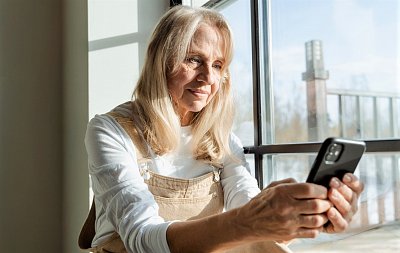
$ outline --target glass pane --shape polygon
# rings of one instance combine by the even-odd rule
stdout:
[[[366,250],[373,245],[373,249],[377,244],[380,238],[375,237],[371,240],[365,239],[360,241],[354,245],[350,243],[344,244],[344,247],[339,249],[336,244],[340,241],[345,242],[349,242],[359,237],[351,237],[354,235],[372,228],[377,228],[383,224],[387,225],[380,229],[389,229],[391,224],[397,224],[397,229],[400,225],[398,223],[400,219],[400,154],[387,154],[381,155],[366,154],[362,159],[355,173],[365,184],[365,189],[360,198],[360,208],[346,233],[332,235],[322,234],[315,239],[306,239],[293,242],[290,246],[295,252],[363,252],[355,250],[360,248],[360,242]],[[315,155],[301,154],[294,154],[286,155],[280,155],[266,156],[263,158],[272,158],[272,164],[265,176],[265,183],[269,180],[279,180],[290,177],[295,179],[299,182],[304,182],[306,179]],[[392,237],[384,238],[386,241],[396,238],[393,234]],[[376,233],[381,233],[378,228]],[[333,248],[331,243],[336,243]]]
[[[399,32],[400,2],[396,0],[368,0],[364,1],[332,0],[321,1],[317,0],[271,0],[271,48],[272,83],[274,91],[275,143],[321,141],[329,136],[339,136],[351,138],[378,138],[399,137],[400,85],[400,36]]]

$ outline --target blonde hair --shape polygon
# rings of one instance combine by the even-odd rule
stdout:
[[[176,149],[179,145],[180,123],[179,115],[175,112],[173,103],[167,88],[167,78],[178,71],[178,66],[185,60],[193,37],[200,25],[205,24],[217,28],[223,38],[225,63],[224,76],[221,81],[219,90],[208,104],[200,112],[196,113],[192,122],[193,142],[193,154],[196,159],[201,159],[216,166],[220,165],[224,156],[232,154],[229,147],[229,137],[233,121],[233,104],[230,90],[231,84],[228,67],[231,61],[233,52],[232,37],[230,29],[222,15],[215,11],[203,8],[193,8],[182,6],[177,6],[172,8],[161,18],[152,35],[148,48],[145,62],[136,88],[133,95],[135,110],[139,117],[139,125],[147,142],[157,154],[161,155]]]

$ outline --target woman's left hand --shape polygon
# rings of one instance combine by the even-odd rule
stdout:
[[[358,209],[358,199],[364,188],[364,184],[354,175],[350,173],[346,173],[343,178],[341,182],[338,178],[332,178],[330,182],[330,188],[328,193],[328,197],[331,202],[335,205],[327,211],[327,215],[330,222],[329,222],[325,228],[325,232],[330,233],[334,233],[343,232],[348,226],[354,215]]]

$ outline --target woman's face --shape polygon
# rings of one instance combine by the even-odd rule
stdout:
[[[220,34],[217,29],[208,25],[201,25],[196,32],[191,43],[189,51],[184,62],[181,63],[176,74],[168,78],[168,89],[181,119],[181,126],[189,125],[193,117],[193,113],[201,111],[210,101],[219,89],[220,83],[223,73],[225,59],[223,55],[224,49],[223,41]]]

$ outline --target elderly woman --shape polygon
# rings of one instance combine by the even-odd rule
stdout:
[[[98,115],[89,122],[85,141],[89,160],[89,168],[94,194],[94,201],[91,212],[80,237],[80,246],[96,252],[212,252],[218,251],[241,252],[290,252],[282,242],[297,238],[313,238],[323,231],[330,233],[344,231],[357,208],[357,201],[364,185],[353,175],[348,174],[341,180],[333,178],[329,190],[316,184],[298,183],[291,179],[274,182],[261,192],[254,178],[250,175],[241,143],[231,131],[233,112],[229,67],[232,57],[232,36],[228,25],[222,16],[213,10],[173,7],[163,16],[155,29],[148,48],[146,61],[135,91],[133,100],[121,105],[104,115]]]

